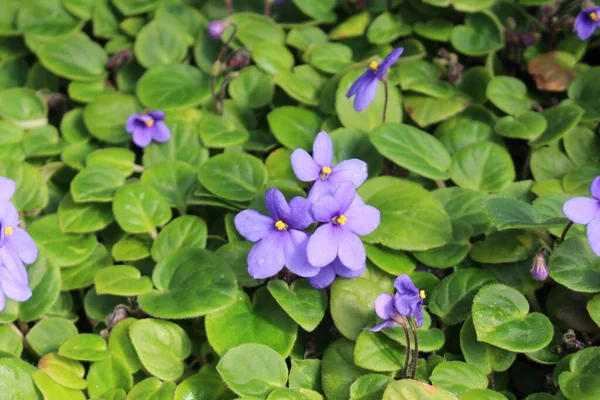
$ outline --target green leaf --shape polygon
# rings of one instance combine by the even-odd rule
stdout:
[[[450,41],[455,49],[464,54],[471,56],[482,56],[499,49],[504,46],[502,27],[499,21],[491,12],[485,11],[467,15],[465,19],[465,25],[455,26],[452,30],[450,36]]]
[[[97,243],[92,253],[88,257],[72,266],[66,268],[62,265],[63,269],[61,271],[62,285],[61,289],[63,291],[83,288],[92,285],[93,283],[96,272],[102,268],[113,264],[112,258],[103,245]]]
[[[274,93],[274,84],[272,78],[267,74],[263,72],[255,66],[249,66],[240,72],[238,76],[229,83],[229,95],[239,104],[254,109],[263,107],[271,101]]]
[[[384,12],[375,18],[369,27],[366,36],[370,43],[377,44],[386,44],[392,42],[400,37],[409,35],[411,32],[410,26],[403,23],[401,19],[388,12]]]
[[[578,166],[589,164],[597,164],[600,160],[600,155],[594,150],[600,147],[600,138],[590,129],[582,127],[575,127],[568,132],[563,138],[563,143],[568,157]]]
[[[317,27],[311,26],[300,26],[291,29],[288,34],[286,40],[286,44],[292,47],[294,47],[300,50],[306,50],[310,46],[314,44],[319,44],[328,42],[327,34]]]
[[[237,29],[236,39],[240,40],[242,44],[252,52],[259,45],[263,43],[269,43],[274,45],[283,44],[285,41],[285,35],[283,29],[280,27],[271,19],[255,13],[237,12],[227,19],[235,24]],[[229,37],[227,31],[223,36],[226,38]]]
[[[568,399],[592,400],[596,398],[600,395],[600,382],[596,373],[600,364],[600,349],[596,347],[591,347],[578,352],[569,360],[569,370],[563,372],[559,375],[558,380],[561,390]]]
[[[495,264],[521,261],[531,256],[537,245],[532,234],[524,231],[516,231],[506,230],[508,231],[495,232],[489,235],[482,241],[476,242],[470,251],[470,255],[473,260],[484,263],[491,263]]]
[[[598,257],[593,254],[586,237],[571,237],[556,247],[548,261],[548,265],[551,277],[560,284],[568,288],[578,292],[591,293],[600,291],[600,270]]]
[[[406,399],[423,400],[457,400],[450,392],[443,388],[435,387],[419,381],[410,379],[403,379],[390,384],[384,393],[382,400],[402,400]]]
[[[266,170],[261,161],[257,158],[248,154],[224,153],[215,156],[211,158],[201,166],[198,174],[198,178],[201,184],[207,189],[219,197],[229,200],[240,201],[244,201],[252,199],[260,188],[265,184],[266,178]]]
[[[83,365],[78,361],[63,357],[55,353],[51,353],[43,356],[38,363],[38,368],[41,370],[51,378],[58,384],[70,389],[84,389],[88,386],[87,381],[83,379],[86,371]]]
[[[241,396],[258,396],[265,398],[273,389],[284,386],[287,380],[288,371],[284,359],[275,351],[265,345],[252,343],[253,344],[244,344],[229,350],[217,364],[217,369],[222,378],[232,390]]]
[[[415,33],[427,39],[432,40],[443,42],[446,42],[450,40],[450,36],[452,32],[453,26],[452,22],[445,19],[437,18],[432,19],[424,23],[416,23],[414,26]]]
[[[322,43],[309,47],[305,53],[304,56],[308,63],[317,69],[324,72],[333,74],[341,72],[353,62],[353,56],[352,49],[345,45],[338,43]]]
[[[492,78],[487,87],[486,95],[489,100],[497,107],[501,110],[510,115],[516,115],[521,114],[530,110],[534,103],[527,95],[527,89],[524,83],[515,78],[504,76],[499,76]]]
[[[371,281],[363,278],[356,278],[354,279],[337,279],[333,284],[331,288],[331,298],[330,305],[332,318],[337,329],[346,337],[355,341],[364,328],[374,326],[375,319],[374,306],[375,299],[382,292],[378,285]]]
[[[111,166],[106,165],[104,166],[93,166],[87,167],[80,171],[71,182],[71,194],[75,203],[85,203],[89,202],[102,203],[111,202],[117,190],[122,187],[125,181],[125,176],[122,175],[119,169]]]
[[[48,107],[44,99],[33,90],[25,88],[13,88],[9,89],[5,89],[0,92],[0,115],[3,119],[11,121],[12,123],[25,129],[43,126],[47,124]]]
[[[369,177],[374,177],[378,175],[382,167],[383,162],[383,158],[369,139],[369,135],[361,131],[344,128],[339,128],[329,134],[333,142],[334,158],[334,162],[355,158],[361,159],[367,163],[368,169]],[[295,179],[295,175],[292,175]]]
[[[200,372],[187,378],[177,386],[173,400],[228,400],[232,398],[233,394],[227,387],[213,366],[201,368]]]
[[[156,8],[157,0],[111,0],[115,6],[123,15],[128,16],[146,13],[152,11]]]
[[[160,66],[181,63],[187,54],[187,47],[186,38],[181,30],[165,22],[158,20],[154,20],[143,27],[136,38],[134,49],[136,59],[142,66],[148,69]]]
[[[222,246],[214,253],[225,260],[225,261],[236,277],[239,286],[246,287],[251,287],[258,286],[262,281],[254,279],[248,274],[247,257],[249,252],[253,245],[253,244],[240,237],[242,241],[235,241],[229,235],[231,242]],[[233,221],[231,223],[234,230]]]
[[[435,351],[441,349],[444,344],[445,340],[444,332],[439,329],[431,327],[431,317],[427,311],[423,311],[423,325],[416,329],[420,351],[427,352]],[[399,343],[406,348],[406,340],[404,331],[398,324],[392,328],[384,330],[383,333],[390,338]],[[421,284],[414,278],[413,278],[416,284]],[[418,286],[422,288],[427,286]]]
[[[446,389],[456,395],[459,395],[469,389],[485,389],[488,384],[487,376],[477,368],[471,365],[461,361],[450,361],[443,362],[434,368],[430,377],[431,382],[436,386]]]
[[[88,394],[92,397],[100,396],[112,389],[119,389],[130,390],[133,385],[133,377],[122,360],[119,358],[112,355],[100,361],[95,362],[91,365],[86,377],[88,384]]]
[[[33,294],[28,300],[20,304],[20,314],[19,319],[24,322],[29,322],[38,319],[49,309],[59,296],[61,283],[60,270],[59,266],[49,257],[42,252],[39,253],[36,262],[28,266],[28,272],[29,286]]]
[[[512,365],[516,358],[516,353],[508,351],[486,343],[478,341],[476,331],[471,317],[469,317],[462,326],[460,334],[460,341],[461,349],[466,361],[471,365],[477,368],[485,374],[489,374],[493,371],[505,371]]]
[[[23,350],[23,340],[21,336],[11,326],[7,325],[0,325],[0,353],[4,357],[10,355],[19,358]]]
[[[34,210],[38,208],[45,208],[48,203],[49,194],[46,182],[38,170],[29,164],[24,162],[12,161],[0,161],[0,175],[14,180],[16,185],[16,191],[11,200],[19,212],[25,212]]]
[[[600,78],[600,68],[594,67],[583,72],[578,75],[569,86],[568,91],[569,98],[576,104],[585,110],[585,119],[594,120],[600,118],[600,93],[600,89],[595,84]]]
[[[118,190],[114,196],[113,211],[116,221],[126,233],[149,233],[156,237],[156,227],[165,224],[171,219],[172,213],[167,201],[155,190],[149,186],[139,182],[135,182],[127,185]]]
[[[356,37],[360,37],[364,36],[365,32],[370,21],[370,14],[366,11],[364,11],[353,15],[332,29],[329,34],[329,38],[332,40],[339,40],[347,38]]]
[[[75,360],[86,361],[98,361],[110,357],[110,353],[108,351],[106,341],[100,336],[92,334],[82,333],[71,337],[62,344],[59,349],[59,355]]]
[[[354,361],[354,343],[345,338],[340,338],[328,346],[323,355],[322,364],[321,362],[323,392],[328,400],[346,400],[350,398],[350,388],[353,382],[361,376],[365,375],[369,372],[357,366]]]
[[[333,22],[337,19],[336,15],[332,10],[336,5],[335,0],[293,0],[294,4],[305,14],[318,21],[329,22]]]
[[[394,379],[388,376],[380,374],[368,374],[360,377],[353,383],[350,389],[350,400],[381,400],[388,385],[394,382]]]
[[[206,330],[209,343],[216,352],[221,355],[237,345],[248,343],[259,343],[269,346],[283,356],[289,355],[297,335],[297,325],[276,303],[265,287],[255,292],[252,304],[246,294],[242,291],[238,292],[236,302],[219,313],[209,314],[206,318]]]
[[[448,179],[448,175],[447,171],[451,161],[450,156],[442,144],[434,137],[419,129],[403,124],[394,124],[388,123],[379,126],[372,131],[370,135],[371,141],[382,155],[404,168],[430,179],[437,180],[443,180]]]
[[[519,352],[529,352],[542,349],[552,340],[553,332],[552,324],[546,316],[537,312],[529,313],[529,305],[524,295],[517,290],[508,286],[500,284],[494,284],[481,289],[473,302],[473,321],[477,334],[477,339],[501,348],[507,350]]]
[[[327,295],[325,291],[314,289],[306,279],[301,279],[293,282],[290,287],[282,280],[274,280],[270,281],[267,287],[271,294],[288,315],[304,329],[309,332],[314,330],[324,317],[327,304]]]
[[[396,275],[407,274],[413,271],[416,266],[416,261],[411,258],[407,253],[391,249],[378,245],[365,244],[365,248],[368,259],[378,267],[389,274]]]
[[[514,229],[512,228],[523,229],[541,229],[557,225],[563,225],[568,222],[566,218],[559,218],[555,217],[549,218],[539,214],[534,206],[518,200],[510,198],[495,197],[485,200],[482,204],[483,208],[493,225],[499,230]]]
[[[424,3],[431,4],[438,7],[447,7],[450,2],[454,8],[458,11],[469,12],[481,11],[489,7],[493,2],[493,0],[424,0]]]
[[[77,329],[73,323],[63,318],[50,317],[42,320],[34,325],[28,333],[27,336],[27,340],[32,349],[39,355],[41,356],[58,351],[59,347],[67,340],[77,334]]]
[[[277,140],[283,145],[291,150],[299,148],[309,151],[312,149],[313,142],[318,132],[322,122],[321,118],[315,112],[297,107],[286,106],[276,108],[267,115],[267,119],[270,129]]]
[[[121,296],[136,296],[148,292],[152,287],[152,283],[149,277],[142,277],[140,271],[133,266],[125,265],[113,266],[104,268],[97,273],[95,277],[95,286],[97,294],[109,294]]]
[[[513,162],[508,151],[501,146],[490,142],[481,142],[464,147],[455,153],[452,158],[452,163],[450,167],[450,177],[460,187],[464,188],[495,191],[499,191],[505,188],[515,180],[515,170]]]
[[[104,78],[107,74],[105,67],[108,61],[108,56],[102,47],[82,33],[78,32],[66,36],[62,36],[53,40],[47,42],[38,49],[37,54],[42,65],[51,72],[63,78],[81,81],[92,81],[100,78]]]
[[[97,97],[84,108],[83,115],[85,125],[93,137],[102,141],[110,143],[122,143],[128,140],[130,136],[125,129],[125,124],[130,115],[141,112],[141,107],[134,96],[116,93],[102,95]]]
[[[80,22],[64,10],[59,0],[33,0],[24,3],[16,17],[16,23],[19,30],[28,34],[34,34],[50,40],[56,37],[66,35],[80,28]]]
[[[378,228],[371,234],[363,237],[364,241],[372,244],[376,243],[398,250],[426,250],[448,244],[452,239],[450,219],[442,206],[431,194],[416,183],[391,177],[379,177],[367,181],[358,191],[365,203],[378,208],[381,214],[381,222]]]
[[[129,333],[129,327],[137,321],[135,318],[125,318],[120,321],[111,329],[108,341],[108,347],[111,353],[115,356],[120,357],[122,361],[124,361],[127,367],[132,374],[135,373],[141,369],[141,363],[131,340]]]
[[[264,71],[274,75],[286,71],[290,71],[294,65],[294,55],[282,44],[278,44],[265,42],[255,45],[252,51],[252,57],[256,65]]]
[[[321,88],[324,82],[323,77],[309,65],[301,65],[293,68],[292,72],[285,71],[280,73],[275,76],[273,82],[281,88],[287,95],[303,104],[315,106],[319,105],[320,101],[319,97]]]
[[[114,92],[114,89],[106,85],[105,79],[99,79],[92,81],[75,81],[70,83],[67,90],[70,98],[79,102],[85,103],[89,103],[96,97],[102,94],[110,93]]]
[[[548,127],[541,136],[533,141],[532,145],[537,147],[549,144],[559,139],[577,125],[584,113],[583,109],[574,105],[563,104],[563,105],[555,107],[545,110],[542,114],[548,122]]]
[[[143,400],[162,399],[166,400],[169,399],[173,399],[175,393],[176,385],[172,382],[161,382],[158,378],[150,377],[136,384],[128,394],[127,399],[133,400],[138,399]]]
[[[204,145],[209,148],[226,148],[230,146],[244,144],[249,138],[249,133],[244,127],[237,125],[234,120],[210,113],[207,113],[203,115],[198,128],[201,140]]]
[[[184,373],[184,365],[183,361],[191,354],[191,342],[186,332],[179,326],[169,321],[153,319],[143,319],[132,324],[129,329],[130,336],[134,347],[144,368],[154,376],[163,380],[170,381],[178,379]]]
[[[140,296],[138,300],[141,307],[151,315],[163,318],[185,318],[196,317],[217,311],[232,304],[235,300],[236,292],[235,278],[223,260],[206,250],[200,249],[183,248],[178,250],[161,260],[153,270],[152,279],[157,290],[152,290]]]
[[[60,230],[66,233],[88,233],[100,231],[110,225],[114,220],[110,204],[100,203],[76,203],[70,194],[66,194],[61,201],[58,208],[58,219]]]
[[[506,116],[498,120],[494,128],[495,132],[501,136],[509,138],[526,139],[533,140],[540,136],[545,131],[548,124],[543,114],[537,113],[531,111],[527,111],[520,114],[515,117],[511,116]]]
[[[181,161],[169,161],[146,168],[141,177],[141,183],[152,188],[166,199],[171,206],[177,208],[182,211],[186,211],[187,201],[188,197],[197,186],[196,169],[188,164]]]
[[[66,113],[63,117],[60,124],[60,130],[61,134],[66,141],[73,144],[77,144],[84,143],[90,140],[90,135],[84,123],[83,114],[83,110],[80,108],[75,108]]]
[[[530,167],[533,176],[536,181],[540,181],[552,179],[561,179],[568,171],[572,170],[575,166],[571,160],[563,153],[556,149],[544,147],[534,150],[531,157]],[[581,176],[581,174],[576,175]]]
[[[589,300],[589,301],[586,308],[590,316],[599,327],[600,325],[600,295],[596,295],[596,296]]]
[[[151,254],[153,259],[158,262],[173,253],[175,249],[202,249],[206,246],[207,234],[207,226],[205,221],[201,218],[191,215],[179,217],[171,221],[159,234],[152,246]]]
[[[289,378],[289,387],[293,389],[307,389],[322,392],[321,383],[321,360],[317,359],[309,359],[297,360],[293,358],[291,360],[291,366]]]
[[[451,96],[443,98],[436,98],[414,95],[406,96],[403,102],[406,113],[421,127],[425,127],[445,120],[463,111],[470,103],[470,99],[462,94],[455,94]]]
[[[110,166],[119,169],[124,176],[127,177],[133,173],[135,164],[135,154],[130,150],[122,148],[105,148],[94,151],[86,157],[86,164],[88,167],[93,166]]]
[[[396,371],[402,368],[404,365],[405,348],[392,339],[383,334],[363,330],[358,336],[354,350],[354,361],[357,366],[373,371],[381,372]]]
[[[47,125],[35,128],[28,131],[27,135],[23,138],[22,146],[28,158],[37,157],[55,156],[60,154],[63,148],[64,141],[63,143],[59,137],[58,129],[51,125]]]

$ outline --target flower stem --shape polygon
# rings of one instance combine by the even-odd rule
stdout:
[[[217,99],[215,98],[216,94],[215,87],[216,83],[216,79],[221,75],[223,67],[223,60],[229,46],[233,40],[237,33],[237,26],[232,23],[233,30],[231,34],[227,40],[222,47],[216,61],[213,65],[211,69],[211,78],[210,85],[212,98],[216,101]]]
[[[144,167],[140,165],[134,164],[133,167],[132,166],[134,172],[143,173],[144,171]]]
[[[235,12],[234,11],[232,3],[232,0],[225,0],[225,4],[229,14],[231,15]]]
[[[415,324],[414,324],[412,318],[408,317],[406,318],[413,334],[414,346],[412,364],[412,371],[410,376],[408,376],[412,379],[414,379],[416,375],[419,358],[418,342],[418,338]]]
[[[268,18],[269,18],[271,14],[271,10],[272,0],[265,0],[264,3],[264,16]]]
[[[389,94],[389,90],[388,83],[386,78],[383,79],[384,89],[384,103],[382,119],[382,123],[385,123],[386,121],[387,110],[388,104]]]
[[[406,344],[406,350],[402,378],[407,378],[408,368],[409,366],[411,349],[410,342],[410,338],[404,317],[400,317],[394,320],[400,324],[404,331]]]
[[[392,0],[387,0],[387,11],[390,12],[392,11]]]
[[[560,241],[561,243],[564,242],[565,239],[567,234],[571,227],[572,227],[573,223],[571,220],[565,227],[561,235]]]
[[[447,187],[445,181],[441,180],[436,180],[435,182],[437,187],[441,189],[443,189]]]

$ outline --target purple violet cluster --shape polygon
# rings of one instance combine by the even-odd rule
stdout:
[[[267,190],[265,201],[270,217],[253,210],[245,210],[237,214],[234,220],[235,226],[242,236],[255,243],[248,255],[248,272],[253,278],[260,279],[274,276],[285,267],[296,275],[308,278],[315,288],[324,288],[330,285],[337,275],[348,278],[360,276],[366,270],[366,253],[360,237],[371,233],[379,226],[380,214],[376,208],[365,204],[355,190],[367,179],[367,166],[364,161],[356,159],[344,160],[337,164],[333,164],[333,145],[329,135],[322,130],[317,136],[313,144],[312,156],[302,149],[295,150],[291,157],[292,168],[298,179],[305,182],[314,182],[306,198],[295,197],[288,203],[281,192],[274,188]],[[315,223],[320,224],[313,233],[303,230]]]
[[[375,307],[377,315],[385,321],[372,328],[364,328],[367,330],[375,332],[385,328],[392,328],[398,324],[397,320],[402,317],[414,316],[417,327],[421,327],[423,323],[423,314],[422,310],[425,294],[423,290],[419,290],[414,284],[408,275],[404,274],[397,277],[395,281],[394,286],[397,291],[393,296],[388,293],[383,293],[378,296],[375,302]]]

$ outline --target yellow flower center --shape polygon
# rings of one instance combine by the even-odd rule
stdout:
[[[589,16],[594,22],[598,22],[599,20],[599,19],[598,15],[594,12],[590,12],[589,15]]]
[[[369,66],[369,68],[375,72],[376,72],[379,66],[379,63],[376,61],[372,61]]]
[[[9,226],[5,228],[5,232],[6,236],[8,236],[12,235],[13,231],[13,228]]]
[[[148,127],[152,127],[154,124],[155,123],[153,119],[149,119],[151,120],[145,122],[145,125]]]
[[[424,290],[420,290],[419,295],[419,296],[421,299],[425,299],[426,298],[426,294]]]
[[[346,216],[342,215],[341,215],[336,218],[334,218],[334,223],[339,224],[337,225],[342,225],[342,226],[346,224],[347,220],[348,220]]]
[[[278,220],[277,222],[276,220],[275,226],[278,230],[282,231],[287,229],[288,228],[287,224],[285,224],[282,220]]]
[[[332,171],[330,167],[322,167],[320,174],[320,179],[322,180],[326,180],[331,173]]]

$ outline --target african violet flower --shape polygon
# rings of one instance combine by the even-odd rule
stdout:
[[[403,52],[403,48],[397,48],[385,57],[384,61],[380,65],[377,61],[372,61],[368,69],[360,76],[356,80],[352,85],[346,95],[347,98],[354,96],[354,109],[358,112],[365,110],[373,100],[375,96],[377,88],[377,82],[385,77],[389,68],[394,64]]]
[[[344,182],[349,181],[353,183],[355,187],[359,187],[367,178],[367,165],[364,161],[356,159],[345,160],[333,166],[333,146],[331,138],[325,131],[321,131],[316,137],[313,146],[313,153],[312,158],[304,149],[296,149],[291,156],[291,162],[293,170],[298,179],[304,182],[314,182],[314,183],[307,197],[309,201],[314,202],[324,195],[328,195],[333,194],[340,184]]]
[[[207,31],[210,38],[216,40],[220,39],[223,33],[231,24],[231,22],[224,20],[212,20],[208,25]]]
[[[15,182],[5,177],[0,177],[0,312],[5,306],[5,296],[17,301],[25,301],[31,297],[32,293],[29,287],[27,272],[24,265],[35,262],[38,252],[36,244],[28,233],[18,226],[19,220],[18,212],[10,200],[14,193],[16,188]]]
[[[308,227],[313,221],[310,212],[310,202],[306,199],[299,197],[293,198],[288,204],[280,190],[273,188],[267,191],[265,198],[265,203],[272,217],[263,215],[253,210],[245,210],[237,214],[234,219],[235,226],[242,236],[253,242],[257,242],[249,252],[247,259],[249,273],[254,279],[259,279],[271,277],[278,273],[285,265],[288,269],[299,276],[308,277],[316,275],[319,271],[317,267],[310,265],[307,259],[306,250],[308,235],[300,230]]]
[[[313,277],[310,277],[309,280],[312,286],[317,289],[322,289],[328,287],[335,279],[336,275],[346,278],[353,278],[361,276],[366,271],[366,263],[360,269],[353,270],[344,266],[337,256],[334,261],[328,265],[320,269],[319,273]]]
[[[151,111],[144,114],[134,114],[129,117],[126,124],[126,131],[132,134],[134,143],[138,146],[143,148],[149,145],[152,140],[159,142],[165,142],[169,140],[171,135],[170,130],[163,121],[165,116],[162,111]]]
[[[574,29],[578,36],[582,40],[586,40],[592,36],[597,28],[600,27],[600,7],[593,7],[585,10],[581,11],[575,20]]]
[[[403,274],[396,279],[394,285],[397,291],[393,296],[387,293],[383,293],[378,296],[375,302],[375,307],[377,315],[385,321],[372,328],[366,328],[364,329],[376,332],[384,328],[393,328],[396,324],[395,320],[400,317],[405,317],[414,316],[417,328],[423,325],[423,316],[422,309],[425,292],[416,288],[409,275]]]
[[[590,188],[590,193],[593,198],[585,197],[576,197],[565,202],[563,206],[563,212],[571,222],[579,224],[587,225],[587,235],[590,246],[596,255],[600,257],[600,218],[596,218],[600,215],[600,175],[592,181]]]
[[[323,196],[313,203],[311,210],[314,220],[325,223],[316,229],[308,241],[307,253],[310,264],[319,267],[324,267],[332,263],[337,257],[343,266],[351,270],[356,271],[363,269],[366,262],[366,253],[362,242],[359,236],[368,235],[376,229],[380,221],[380,212],[375,208],[361,203],[353,204],[356,193],[355,185],[351,182],[343,182],[333,195]]]

